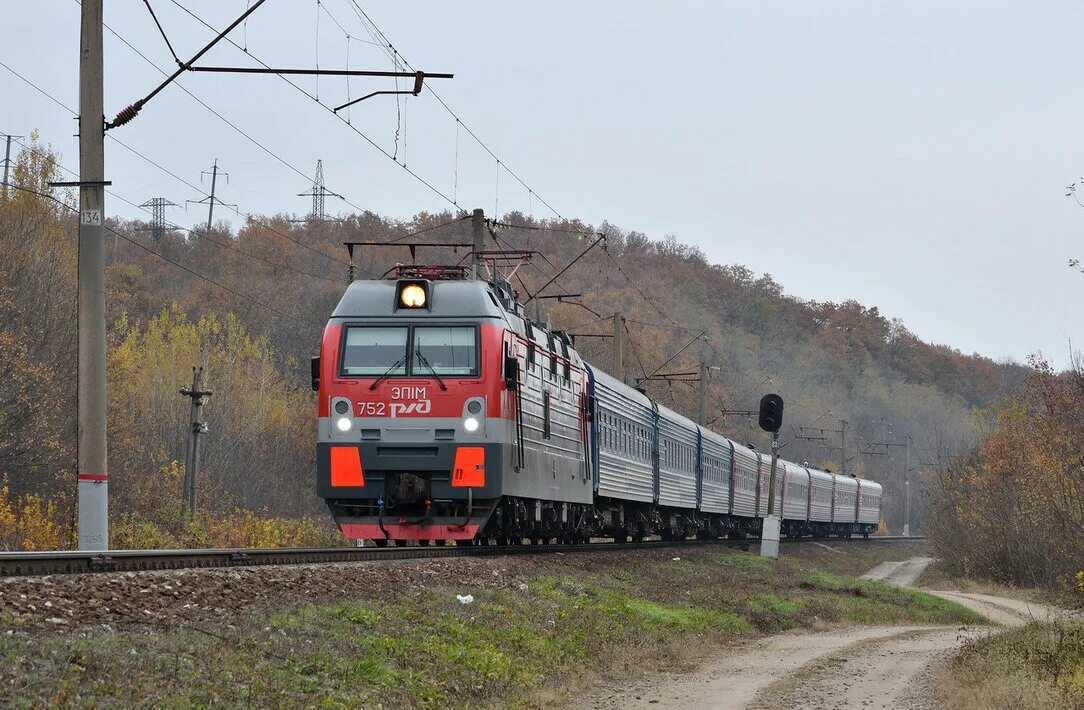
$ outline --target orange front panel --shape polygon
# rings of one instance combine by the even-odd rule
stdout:
[[[331,487],[357,487],[364,486],[364,478],[360,458],[360,452],[358,448],[351,446],[332,446],[330,450]]]
[[[485,487],[485,451],[483,447],[472,447],[462,446],[457,449],[454,465],[451,486],[456,487]]]

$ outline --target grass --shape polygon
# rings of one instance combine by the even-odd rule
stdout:
[[[820,628],[843,624],[980,624],[972,611],[918,592],[866,581],[792,557],[776,561],[721,548],[696,548],[673,558],[669,552],[614,553],[538,558],[522,583],[469,588],[405,587],[332,603],[304,604],[250,614],[232,624],[207,627],[128,625],[115,632],[93,631],[69,635],[0,635],[0,703],[7,705],[90,706],[134,705],[178,707],[214,704],[270,706],[535,707],[546,697],[559,702],[597,674],[642,672],[674,667],[735,639],[796,628]],[[456,594],[472,593],[472,604],[459,604]]]
[[[1031,624],[969,642],[964,649],[949,665],[938,680],[941,706],[958,710],[976,710],[980,708],[1012,708],[1016,710],[1038,710],[1042,708],[1084,708],[1084,622],[1058,622],[1047,624]]]

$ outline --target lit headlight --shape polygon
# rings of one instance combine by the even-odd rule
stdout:
[[[346,432],[350,430],[352,426],[352,420],[348,417],[343,416],[339,418],[336,423],[337,428],[342,432]]]
[[[480,425],[479,420],[474,417],[468,417],[464,419],[464,429],[468,432],[474,432],[478,430]]]
[[[400,302],[403,307],[410,308],[421,308],[425,306],[426,300],[426,291],[421,285],[415,284],[408,284],[401,289],[400,296]]]

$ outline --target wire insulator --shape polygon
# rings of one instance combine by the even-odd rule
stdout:
[[[106,129],[110,129],[124,125],[134,119],[141,109],[143,105],[142,100],[129,106],[119,112],[112,122],[106,124]]]

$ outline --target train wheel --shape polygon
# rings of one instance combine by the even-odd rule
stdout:
[[[421,539],[419,540],[418,541],[418,545],[423,547],[428,546],[429,546],[430,542],[430,540],[426,539]]]
[[[372,539],[375,546],[379,548],[383,548],[387,546],[388,540],[386,539]]]
[[[407,544],[407,540],[397,539],[394,542],[394,543],[396,547],[405,547]]]
[[[446,546],[447,541],[443,539],[438,539],[434,541],[435,545],[439,547],[443,547]]]
[[[645,535],[641,533],[634,533],[632,536],[632,542],[638,544],[643,543]]]

